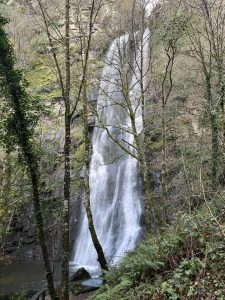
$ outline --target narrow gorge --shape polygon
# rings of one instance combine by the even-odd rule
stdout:
[[[0,263],[0,300],[131,300],[225,300],[224,278],[225,246],[225,170],[224,166],[225,106],[225,2],[220,0],[105,0],[7,0],[0,3]]]

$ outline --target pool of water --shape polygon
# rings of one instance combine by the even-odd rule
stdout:
[[[42,288],[45,284],[44,275],[44,271],[43,266],[41,262],[36,260],[27,260],[25,261],[15,261],[8,264],[0,263],[0,295],[8,295],[17,291],[26,289],[33,290],[38,290]]]

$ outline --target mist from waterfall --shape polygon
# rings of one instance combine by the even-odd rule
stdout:
[[[94,223],[98,238],[103,248],[108,264],[116,264],[126,252],[133,250],[139,243],[144,231],[143,218],[144,211],[143,206],[143,190],[138,161],[119,147],[109,136],[104,127],[106,126],[111,135],[123,144],[130,152],[135,153],[134,142],[134,138],[131,128],[131,123],[128,111],[124,104],[125,103],[124,96],[122,89],[121,75],[128,64],[127,58],[129,57],[131,49],[130,38],[128,34],[114,40],[108,52],[105,66],[103,70],[99,91],[97,105],[98,119],[95,126],[92,139],[93,151],[91,162],[90,175],[91,207],[94,219]],[[149,41],[150,33],[148,28],[144,33],[138,32],[134,35],[135,45],[132,55],[133,70],[130,80],[130,89],[129,94],[135,114],[136,125],[138,133],[141,133],[143,125],[142,118],[141,99],[140,71],[141,65],[147,68],[149,53]],[[99,265],[96,254],[88,227],[88,222],[85,209],[85,204],[82,209],[80,229],[75,243],[74,250],[73,263],[77,268],[83,266],[93,275],[99,269]]]

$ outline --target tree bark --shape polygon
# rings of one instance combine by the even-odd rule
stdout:
[[[218,167],[219,149],[219,131],[218,122],[217,113],[213,112],[210,112],[211,130],[212,148],[212,154],[211,170],[212,184],[213,188],[215,188],[217,184],[218,180]]]
[[[149,229],[153,228],[153,233],[157,233],[158,230],[161,222],[160,221],[160,217],[157,205],[157,203],[155,203],[155,199],[153,197],[150,178],[144,152],[145,147],[142,142],[140,137],[137,131],[135,117],[135,113],[133,109],[128,90],[128,86],[127,83],[122,83],[123,85],[123,89],[129,113],[129,115],[131,122],[132,132],[136,146],[138,160],[140,164],[141,171],[143,178],[144,184],[145,196],[146,200],[145,201],[146,221],[146,225]]]
[[[54,286],[54,281],[52,271],[50,265],[50,261],[48,252],[47,247],[46,237],[45,237],[43,221],[40,203],[39,183],[38,164],[37,158],[35,156],[34,151],[30,142],[27,134],[26,123],[22,109],[20,106],[20,100],[16,98],[18,94],[16,89],[10,89],[10,94],[13,99],[14,103],[15,113],[19,122],[20,132],[18,132],[18,137],[23,154],[27,165],[27,169],[31,179],[32,185],[33,197],[33,201],[35,212],[35,217],[38,230],[39,243],[41,247],[44,264],[48,286],[49,292],[52,299],[58,299]]]
[[[38,176],[36,171],[38,167],[37,163],[31,153],[27,155],[27,161],[31,178],[32,183],[33,195],[33,201],[35,210],[36,224],[37,222],[39,241],[41,246],[44,263],[45,270],[46,274],[46,280],[47,278],[49,292],[52,299],[58,299],[54,286],[54,281],[52,271],[50,266],[50,262],[48,253],[46,240],[43,227],[43,221],[41,211],[39,195],[39,183]]]
[[[71,163],[70,159],[71,141],[71,127],[70,88],[71,81],[70,56],[70,0],[66,0],[65,3],[65,69],[66,67],[65,90],[64,98],[65,110],[64,118],[65,124],[65,132],[64,155],[64,194],[63,217],[63,234],[62,257],[62,269],[61,286],[62,300],[69,300],[69,292],[68,288],[69,278],[69,269],[70,247],[69,222],[69,218],[70,214],[69,210],[70,204],[71,175]]]
[[[85,203],[88,221],[89,230],[91,235],[92,241],[97,253],[99,263],[103,271],[108,270],[107,262],[101,245],[97,236],[94,224],[93,217],[91,209],[90,192],[90,182],[89,184],[90,176],[90,143],[88,127],[88,102],[86,94],[86,86],[84,83],[83,88],[83,121],[84,133],[85,155],[85,168],[86,172],[85,181]]]
[[[166,130],[165,111],[165,105],[162,105],[162,137],[163,141],[162,160],[162,192],[161,196],[163,208],[163,218],[162,222],[164,225],[166,224],[168,220],[167,213],[168,195],[167,173],[166,152]]]
[[[12,48],[2,27],[6,23],[0,15],[0,38],[2,42],[1,44],[0,67],[2,90],[5,94],[5,97],[9,103],[9,106],[12,110],[12,121],[13,123],[10,131],[16,138],[15,142],[20,148],[24,158],[28,174],[30,175],[32,186],[33,196],[32,198],[35,212],[35,216],[38,232],[38,236],[43,258],[49,292],[52,299],[58,299],[54,286],[54,281],[52,271],[50,265],[50,261],[44,229],[43,221],[40,202],[39,181],[38,160],[32,144],[32,132],[29,127],[29,124],[24,106],[26,107],[28,96],[22,81],[22,76],[19,70],[15,69],[14,57]]]
[[[91,209],[90,196],[90,187],[89,183],[90,167],[90,144],[88,126],[88,102],[86,89],[87,81],[88,64],[89,60],[89,56],[91,45],[93,30],[94,23],[100,8],[102,4],[102,1],[99,2],[96,14],[95,13],[95,0],[92,0],[90,15],[89,26],[89,31],[87,41],[87,45],[85,53],[85,56],[83,64],[82,77],[80,85],[78,92],[77,102],[81,99],[83,107],[82,110],[82,114],[84,134],[85,154],[85,167],[86,171],[85,182],[85,190],[86,210],[88,221],[89,230],[92,238],[93,244],[97,253],[98,259],[102,270],[108,270],[107,262],[101,245],[97,236],[96,231],[94,225],[93,217]],[[74,108],[71,113],[71,119],[75,111]]]
[[[211,81],[210,74],[208,74],[204,66],[203,64],[203,69],[205,77],[206,91],[206,96],[209,108],[209,112],[211,125],[211,141],[212,139],[211,148],[211,179],[213,188],[215,188],[218,182],[217,178],[218,174],[218,170],[219,152],[219,134],[218,113],[218,106],[213,99]]]

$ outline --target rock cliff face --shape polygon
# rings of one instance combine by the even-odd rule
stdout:
[[[60,212],[62,203],[63,177],[63,145],[64,141],[63,118],[63,105],[54,71],[52,67],[53,63],[45,34],[40,25],[42,21],[35,1],[16,1],[10,0],[5,10],[10,19],[8,30],[18,55],[18,65],[25,69],[31,95],[39,97],[48,111],[48,115],[42,118],[37,129],[37,135],[43,158],[40,163],[42,172],[43,202],[43,212],[46,223],[46,231],[49,237],[50,245],[54,239],[52,254],[57,260],[60,256],[59,250],[61,237],[60,225]],[[198,144],[200,140],[208,141],[207,130],[203,131],[198,115],[203,103],[202,91],[196,92],[201,80],[199,74],[196,70],[190,75],[189,69],[195,67],[193,60],[179,57],[174,66],[174,88],[167,105],[166,121],[167,125],[167,160],[168,177],[169,209],[172,214],[180,201],[187,207],[187,190],[185,180],[185,167],[188,163],[190,174],[196,174],[196,167],[192,159],[199,154]],[[147,98],[145,110],[147,122],[146,128],[147,158],[155,197],[160,201],[161,187],[162,147],[161,118],[162,112],[160,93],[160,82],[163,72],[165,54],[161,42],[157,40],[157,32],[152,24],[158,21],[156,13],[146,25],[150,27],[152,42],[151,88]],[[102,71],[106,61],[106,53],[113,39],[130,31],[133,25],[130,18],[131,1],[117,1],[104,6],[97,20],[94,30],[90,59],[90,85],[89,100],[96,103]],[[26,202],[21,207],[19,213],[13,216],[9,235],[6,240],[5,249],[6,253],[14,255],[39,256],[40,252],[36,242],[36,238],[32,216],[33,212],[29,197],[24,200],[22,196],[15,193],[21,202]],[[72,145],[74,149],[72,157],[72,198],[71,209],[74,213],[71,218],[71,245],[75,243],[78,235],[78,225],[81,215],[81,208],[83,200],[83,146],[80,106],[73,121],[72,136]],[[75,91],[72,95],[76,92],[82,55],[77,46],[80,36],[77,25],[76,13],[78,8],[73,3],[72,9],[71,35],[73,56],[72,63],[72,75]],[[65,28],[62,13],[53,9],[52,2],[45,1],[45,5],[61,34]],[[197,184],[196,175],[192,175],[193,205],[200,201],[201,193]],[[85,32],[88,25],[88,16],[90,9],[88,1],[84,1],[81,10]],[[55,46],[59,58],[63,60],[63,48],[55,35]],[[89,117],[90,125],[90,137],[92,136],[95,120],[91,111]],[[137,11],[135,18],[140,21],[141,11]],[[62,1],[56,0],[58,7],[63,9]],[[140,22],[135,22],[135,30],[140,29]],[[22,209],[23,217],[18,217]],[[0,182],[2,168],[0,163]],[[209,149],[203,149],[208,153]],[[204,163],[208,166],[208,160]]]
[[[63,169],[62,160],[64,137],[63,105],[54,72],[49,65],[49,50],[46,36],[40,25],[42,21],[38,8],[37,1],[19,1],[9,0],[3,12],[9,17],[8,31],[13,43],[19,66],[26,70],[30,93],[34,96],[39,97],[48,111],[48,116],[42,118],[38,125],[37,132],[44,159],[40,160],[43,177],[43,212],[46,217],[46,232],[51,245],[54,239],[52,254],[57,260],[60,256],[59,250],[61,240],[60,219],[61,201],[63,194]],[[32,206],[29,198],[23,199],[16,191],[20,188],[16,178],[12,188],[16,190],[15,192],[18,202],[24,202],[18,210],[13,208],[10,214],[10,225],[4,247],[5,254],[33,257],[40,257],[40,250],[38,246],[34,223]],[[72,159],[73,164],[72,177],[73,182],[71,208],[74,214],[71,218],[71,245],[73,245],[76,234],[82,200],[82,184],[83,178],[82,165],[83,145],[82,138],[81,117],[79,109],[73,121],[72,138],[72,146],[75,150]],[[93,77],[98,80],[101,75],[102,64],[101,57],[110,38],[106,36],[104,24],[112,10],[107,4],[96,22],[93,48],[91,52],[91,67],[94,71]],[[81,60],[81,56],[76,45],[80,37],[77,25],[76,14],[78,7],[72,2],[71,41],[75,59],[73,63],[73,75],[77,77],[76,73]],[[63,2],[56,0],[54,5],[49,2],[45,2],[46,8],[54,19],[59,29],[63,34],[64,26],[63,15],[54,7],[63,8]],[[86,31],[90,7],[88,0],[80,6],[84,27]],[[94,83],[89,95],[90,101],[95,103],[97,99],[98,86]],[[0,165],[0,183],[4,174],[4,152],[1,152],[0,157],[2,161]],[[96,120],[90,111],[89,121],[90,129],[90,137]],[[61,45],[56,45],[60,60],[63,56]],[[13,202],[12,195],[9,202]],[[48,220],[50,211],[50,223]]]
[[[33,221],[33,211],[32,206],[28,206],[24,211],[22,218],[20,216],[19,218],[15,215],[11,223],[10,230],[5,241],[4,249],[4,253],[7,255],[20,256],[30,258],[40,257],[40,251],[37,243],[35,231]]]

